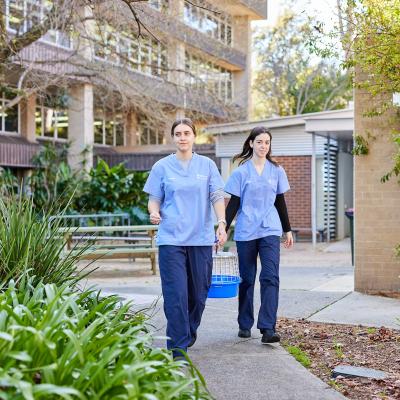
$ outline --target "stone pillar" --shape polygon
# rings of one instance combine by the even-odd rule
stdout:
[[[136,146],[138,143],[138,137],[139,133],[138,126],[138,119],[136,114],[132,111],[129,111],[126,117],[125,140],[125,146],[129,147]]]
[[[30,142],[36,142],[36,128],[35,117],[36,99],[36,95],[31,95],[26,99],[22,100],[20,104],[20,128],[21,136],[28,140]]]
[[[233,72],[233,101],[244,109],[246,114],[243,118],[248,119],[251,111],[251,21],[246,15],[241,17],[234,17],[233,22],[233,47],[241,51],[247,55],[246,67],[243,71]]]
[[[93,107],[93,87],[89,84],[82,84],[70,87],[69,98],[69,106],[68,110],[69,116],[69,122],[68,137],[71,142],[68,159],[69,163],[73,169],[82,169],[82,164],[87,171],[92,167],[93,163],[94,124]],[[86,153],[83,156],[82,152]]]
[[[375,105],[381,105],[367,93],[358,89],[355,92],[355,132],[366,137],[367,132],[376,138],[369,141],[369,154],[354,156],[355,180],[355,213],[354,217],[355,229],[355,290],[362,292],[400,292],[400,258],[395,256],[395,247],[400,243],[400,189],[398,178],[394,176],[387,183],[381,183],[380,178],[394,167],[392,157],[396,149],[391,136],[391,131],[400,129],[400,120],[395,111],[385,113],[379,117],[365,117],[365,112]],[[382,98],[382,102],[389,99]]]

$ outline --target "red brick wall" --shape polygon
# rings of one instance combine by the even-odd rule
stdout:
[[[290,222],[292,227],[305,228],[311,228],[311,156],[278,156],[273,158],[285,169],[290,184],[291,190],[285,194],[285,199],[287,204]]]

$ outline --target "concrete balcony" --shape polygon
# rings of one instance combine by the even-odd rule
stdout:
[[[198,49],[219,60],[230,69],[235,70],[242,70],[246,68],[247,56],[245,53],[224,44],[215,39],[192,28],[175,18],[170,17],[147,6],[143,6],[143,8],[140,12],[140,17],[145,25],[162,33],[169,37],[172,37],[194,48]]]

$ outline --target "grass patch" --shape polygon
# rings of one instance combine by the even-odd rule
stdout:
[[[311,366],[311,361],[305,352],[298,347],[296,346],[288,345],[284,347],[295,359],[305,367],[308,368]]]

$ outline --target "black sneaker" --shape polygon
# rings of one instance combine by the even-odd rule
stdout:
[[[274,330],[268,329],[264,329],[262,333],[262,335],[261,342],[264,344],[275,343],[280,342],[280,337]]]
[[[197,339],[197,333],[195,332],[192,336],[191,340],[188,345],[188,348],[193,346],[195,343]]]
[[[251,330],[249,329],[240,329],[239,327],[238,337],[243,338],[250,338],[251,336]]]

